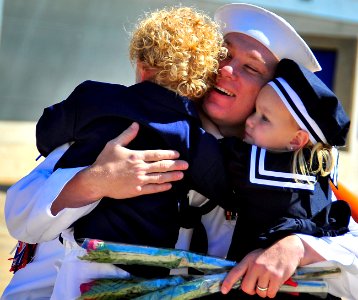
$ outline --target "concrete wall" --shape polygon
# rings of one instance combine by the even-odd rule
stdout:
[[[35,144],[35,122],[28,122],[0,121],[0,185],[11,185],[25,175],[35,167],[39,163],[35,160],[38,154]]]
[[[358,85],[357,81],[358,75],[358,66],[357,62],[354,66],[354,73],[355,83],[353,86],[353,98],[351,118],[351,125],[349,135],[350,144],[349,150],[345,152],[341,152],[340,166],[339,171],[340,180],[351,190],[358,196],[358,131]],[[358,60],[358,52],[356,55],[357,58],[356,61]],[[357,49],[358,47],[358,39],[357,41]],[[344,78],[339,79],[344,81]]]

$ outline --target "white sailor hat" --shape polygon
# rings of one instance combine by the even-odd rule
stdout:
[[[311,140],[314,144],[321,142],[334,146],[344,146],[349,128],[350,121],[341,103],[334,93],[313,73],[289,59],[282,59],[279,63],[273,80],[268,83],[277,93],[300,127],[308,132]]]
[[[289,23],[281,17],[263,8],[254,5],[242,3],[232,3],[220,7],[216,10],[214,18],[221,26],[224,35],[233,32],[241,33],[249,36],[259,41],[265,46],[280,60],[284,58],[288,58],[294,60],[313,72],[322,70],[319,63],[306,43]]]

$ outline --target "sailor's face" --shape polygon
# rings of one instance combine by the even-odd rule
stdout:
[[[228,55],[226,59],[221,62],[218,78],[215,87],[203,101],[203,109],[210,118],[218,125],[220,129],[227,128],[231,131],[238,130],[242,135],[245,122],[248,116],[253,112],[256,98],[261,88],[272,78],[278,62],[276,58],[268,49],[255,39],[240,33],[230,33],[225,36],[225,42],[228,49]]]

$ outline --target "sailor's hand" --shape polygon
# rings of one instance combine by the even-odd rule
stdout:
[[[304,247],[300,238],[294,235],[288,236],[280,240],[267,249],[258,249],[250,253],[230,271],[223,283],[221,289],[222,293],[226,294],[238,280],[242,278],[241,289],[246,293],[252,295],[256,294],[263,298],[267,297],[271,298],[275,297],[281,285],[290,278],[300,263],[301,258],[304,256]]]
[[[177,160],[180,154],[176,151],[166,150],[151,150],[141,151],[131,150],[124,147],[134,139],[138,133],[139,127],[138,123],[133,123],[130,127],[117,137],[107,143],[105,147],[97,158],[94,164],[84,169],[75,175],[66,185],[61,193],[53,203],[50,211],[55,215],[65,207],[81,207],[99,200],[104,197],[108,197],[118,199],[122,199],[134,197],[141,195],[162,192],[171,189],[171,182],[182,179],[184,175],[182,171],[188,169],[188,163],[182,160]]]

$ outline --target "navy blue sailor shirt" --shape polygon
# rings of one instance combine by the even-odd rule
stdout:
[[[122,85],[89,81],[85,81],[74,90],[67,99],[45,109],[37,124],[36,130],[37,148],[44,157],[57,147],[68,142],[74,142],[56,164],[55,169],[85,166],[93,163],[108,141],[119,135],[134,121],[140,124],[138,136],[127,147],[136,150],[165,149],[178,150],[181,159],[188,161],[189,167],[182,181],[174,182],[171,190],[151,195],[145,195],[130,199],[118,200],[108,198],[102,199],[94,210],[74,223],[74,233],[77,240],[83,238],[94,238],[111,241],[160,247],[174,247],[177,240],[180,224],[178,207],[188,205],[187,193],[192,189],[217,202],[229,192],[221,150],[216,138],[202,129],[198,113],[194,102],[154,83],[147,81],[127,87]]]
[[[304,174],[296,174],[292,173],[293,152],[272,152],[254,145],[248,144],[237,138],[226,138],[221,141],[228,172],[229,183],[234,191],[234,197],[221,199],[225,202],[221,204],[237,214],[237,220],[228,255],[228,259],[239,261],[247,254],[256,249],[268,247],[281,238],[294,233],[302,233],[319,237],[341,235],[347,232],[350,218],[350,207],[345,201],[332,201],[332,191],[329,184],[330,176],[323,177],[312,173]],[[310,150],[304,149],[305,158],[310,157]]]

